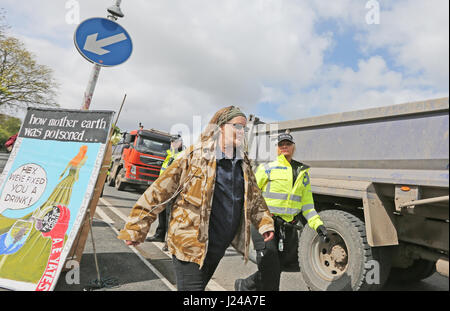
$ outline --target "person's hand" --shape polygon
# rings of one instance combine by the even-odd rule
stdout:
[[[321,225],[316,229],[318,230],[316,230],[319,236],[321,237],[322,241],[326,243],[329,242],[329,238],[327,236],[328,233],[326,228],[322,225]]]
[[[264,242],[267,242],[273,239],[274,237],[274,231],[269,231],[264,233],[263,234]]]
[[[132,246],[136,246],[140,244],[141,243],[137,242],[127,240],[125,241],[127,245]]]

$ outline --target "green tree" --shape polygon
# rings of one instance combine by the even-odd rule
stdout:
[[[120,132],[121,132],[121,129],[114,124],[112,124],[113,131],[111,139],[112,144],[115,145],[119,142],[122,136]]]
[[[21,124],[21,123],[20,119],[13,117],[4,115],[0,115],[0,119],[1,123],[0,127],[4,129],[9,133],[14,134],[18,132],[20,128]]]
[[[7,27],[3,21],[1,10],[0,13],[0,108],[25,108],[30,106],[39,107],[55,107],[60,106],[55,102],[56,94],[57,84],[53,77],[53,71],[48,67],[37,63],[33,54],[27,51],[23,43],[19,40],[6,34],[5,30]]]
[[[0,151],[2,151],[5,149],[4,145],[8,138],[15,134],[19,131],[21,124],[21,120],[17,118],[4,115],[0,114]]]

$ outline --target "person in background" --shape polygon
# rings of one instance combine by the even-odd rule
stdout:
[[[303,215],[311,229],[315,229],[322,239],[327,239],[327,231],[314,207],[314,203],[310,184],[309,167],[303,163],[293,160],[295,145],[293,137],[288,133],[283,133],[278,136],[278,156],[276,161],[266,164],[261,164],[258,168],[256,174],[257,183],[262,192],[268,207],[274,219],[275,225],[275,238],[269,241],[263,241],[252,229],[252,238],[256,252],[258,271],[244,279],[236,279],[235,284],[235,291],[267,290],[279,291],[281,271],[299,271],[298,254],[298,233],[294,226]]]
[[[171,204],[169,201],[164,212],[159,213],[158,218],[158,225],[155,234],[151,237],[147,238],[146,241],[153,242],[161,242],[165,241],[168,225],[168,221],[170,216]],[[167,150],[167,155],[161,167],[159,175],[160,177],[164,172],[180,154],[183,149],[183,141],[180,135],[177,135],[171,138],[171,144],[170,149]],[[162,250],[166,251],[168,250],[167,241],[165,243]]]
[[[7,152],[11,152],[12,151],[13,147],[18,135],[18,133],[14,135],[13,135],[10,137],[8,139],[5,143],[4,145],[6,148]]]
[[[172,255],[178,290],[204,290],[230,244],[248,260],[250,237],[250,224],[253,224],[266,242],[274,237],[274,226],[273,221],[257,183],[244,147],[245,132],[247,121],[245,114],[237,107],[230,106],[217,111],[201,135],[199,142],[185,150],[145,192],[134,205],[124,229],[119,232],[118,238],[126,241],[127,245],[135,245],[144,242],[151,224],[164,209],[168,201],[174,200],[168,231],[167,241],[169,250]]]

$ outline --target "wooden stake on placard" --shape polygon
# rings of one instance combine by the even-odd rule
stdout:
[[[112,152],[112,145],[111,140],[108,140],[108,144],[99,174],[97,180],[94,190],[92,198],[88,206],[90,212],[85,214],[85,215],[81,229],[79,231],[71,250],[68,255],[67,260],[74,260],[80,263],[81,259],[90,229],[88,215],[90,215],[92,221],[96,208],[106,180],[107,174],[110,164]],[[64,265],[63,271],[69,269]]]
[[[74,260],[80,263],[90,229],[90,224],[94,216],[96,208],[106,180],[108,171],[111,163],[112,149],[112,144],[111,140],[114,132],[114,126],[116,126],[125,101],[127,95],[125,94],[121,104],[120,109],[115,122],[111,128],[109,138],[107,143],[107,147],[100,171],[97,180],[91,200],[88,206],[89,213],[85,214],[82,225],[75,239],[75,241],[68,255],[67,260]],[[65,263],[63,271],[69,270]],[[90,220],[89,222],[88,215],[90,215]]]

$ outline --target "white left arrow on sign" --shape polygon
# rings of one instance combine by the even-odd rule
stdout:
[[[96,33],[88,36],[87,36],[85,44],[83,49],[90,52],[100,55],[106,54],[111,52],[102,48],[104,47],[122,41],[127,39],[127,38],[124,33],[120,33],[97,41],[97,39],[98,33]]]

